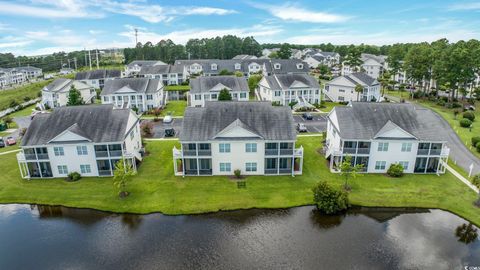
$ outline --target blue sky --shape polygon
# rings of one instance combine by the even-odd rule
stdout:
[[[237,0],[196,1],[118,0],[0,0],[0,52],[11,52],[18,55],[34,55],[51,53],[57,51],[117,47],[131,47],[135,45],[133,29],[139,28],[139,42],[151,41],[155,43],[162,39],[171,38],[174,42],[184,44],[189,38],[215,37],[219,35],[232,34],[240,36],[253,36],[260,42],[285,42],[301,44],[316,44],[330,42],[334,44],[358,44],[362,43],[379,45],[406,42],[432,41],[444,37],[452,41],[475,38],[480,40],[480,0],[462,0],[458,1],[442,0],[405,0],[401,1],[365,0],[269,1]]]

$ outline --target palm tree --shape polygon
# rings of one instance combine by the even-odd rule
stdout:
[[[359,100],[359,95],[362,91],[363,92],[364,89],[362,85],[358,84],[355,86],[355,91],[357,94],[357,103]]]

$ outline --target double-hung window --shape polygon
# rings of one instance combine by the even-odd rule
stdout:
[[[220,163],[220,172],[230,172],[231,170],[231,163]]]
[[[257,163],[253,162],[247,162],[246,165],[246,171],[249,172],[256,172],[257,170]]]
[[[230,144],[228,143],[220,143],[219,146],[219,152],[222,153],[230,153]]]
[[[88,155],[87,146],[79,146],[75,147],[77,148],[77,154],[80,155]]]
[[[412,143],[402,143],[401,152],[411,152],[412,147]]]
[[[375,170],[385,170],[386,166],[386,161],[376,161],[375,166]]]
[[[407,170],[408,170],[409,162],[407,161],[399,161],[401,162],[397,162],[403,167],[404,171]]]
[[[58,169],[58,173],[64,175],[68,174],[68,170],[66,165],[59,165],[57,167]]]
[[[381,152],[386,152],[388,151],[389,143],[387,142],[379,142],[378,145],[378,151]]]
[[[88,163],[87,165],[80,165],[80,169],[82,174],[91,173],[91,167]]]
[[[253,153],[257,152],[257,144],[255,143],[246,143],[246,152],[249,153]]]
[[[54,155],[57,156],[64,156],[64,148],[62,147],[54,147]]]

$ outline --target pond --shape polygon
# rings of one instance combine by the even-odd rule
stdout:
[[[480,266],[480,240],[470,233],[457,236],[456,228],[469,222],[448,212],[437,210],[377,208],[355,208],[342,215],[329,216],[321,215],[311,206],[280,210],[246,210],[199,215],[167,216],[160,214],[138,215],[123,215],[91,210],[60,207],[29,205],[0,205],[0,269],[314,269],[462,269],[466,266]]]

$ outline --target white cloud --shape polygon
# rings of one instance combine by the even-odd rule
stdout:
[[[342,15],[331,13],[319,11],[313,11],[302,8],[294,4],[288,3],[281,5],[271,5],[263,4],[251,3],[252,6],[266,11],[270,13],[271,15],[276,17],[285,21],[299,22],[316,23],[335,23],[347,21],[351,17]]]
[[[26,4],[19,4],[0,1],[0,13],[11,15],[17,15],[30,17],[49,18],[82,18],[87,17],[91,18],[100,17],[102,15],[95,12],[87,11],[84,6],[80,6],[76,4],[79,1],[71,0],[57,1],[37,0],[33,0],[32,3],[34,5]],[[71,5],[67,4],[71,2]]]
[[[459,3],[449,6],[448,10],[453,11],[460,11],[465,10],[469,11],[476,10],[480,10],[480,2],[467,2],[465,3]]]

